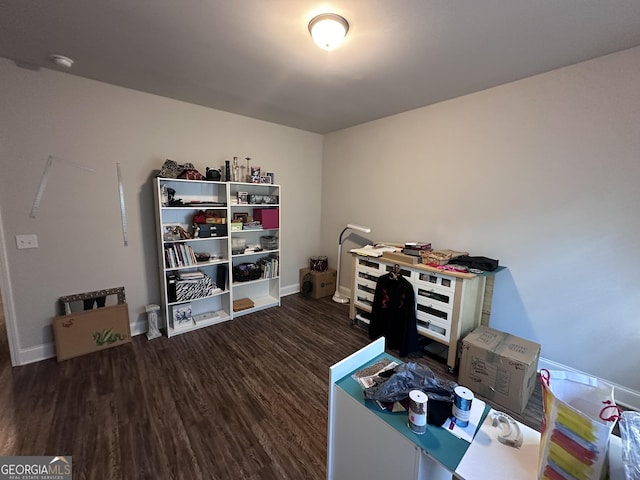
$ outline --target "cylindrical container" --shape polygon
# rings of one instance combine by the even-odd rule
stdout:
[[[225,181],[229,182],[232,180],[231,177],[231,171],[230,162],[231,161],[227,160],[225,162]]]
[[[412,390],[409,394],[409,413],[408,425],[412,432],[419,434],[423,434],[426,432],[427,424],[427,406],[428,398],[426,394],[419,390]]]
[[[473,392],[467,388],[462,386],[459,386],[454,389],[454,404],[452,410],[453,415],[456,425],[464,428],[464,427],[468,426],[471,410],[471,406],[474,396]]]
[[[310,270],[318,272],[324,272],[328,270],[328,257],[324,256],[314,256],[310,258],[310,263],[309,261],[310,267],[309,265]]]
[[[233,167],[232,180],[235,182],[239,182],[240,180],[239,168],[238,161],[237,157],[233,157]]]

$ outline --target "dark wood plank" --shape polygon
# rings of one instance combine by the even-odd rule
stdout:
[[[141,335],[130,344],[58,363],[54,359],[11,369],[8,355],[1,355],[0,380],[3,387],[0,397],[0,455],[73,455],[75,479],[324,479],[326,474],[328,367],[370,342],[366,330],[349,325],[348,306],[333,303],[329,298],[314,300],[292,295],[282,299],[282,307],[246,315],[235,320],[172,338],[147,339]],[[542,410],[539,386],[523,415],[508,412],[534,429],[539,427]],[[414,359],[428,364],[436,374],[451,379],[445,364],[420,354]]]

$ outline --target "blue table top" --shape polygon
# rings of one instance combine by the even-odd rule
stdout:
[[[392,360],[400,365],[401,361],[386,353],[382,353],[370,361],[360,366],[336,382],[336,385],[397,431],[421,448],[452,472],[454,472],[468,448],[470,444],[438,426],[428,424],[426,433],[419,435],[412,432],[407,424],[408,416],[407,412],[392,413],[381,409],[375,402],[365,399],[362,387],[352,378],[353,374],[381,360]],[[480,426],[491,408],[486,405],[480,424]]]

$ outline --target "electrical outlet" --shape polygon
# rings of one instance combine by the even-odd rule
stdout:
[[[16,235],[16,244],[18,249],[25,249],[38,248],[38,242],[36,234],[26,234],[22,235]]]

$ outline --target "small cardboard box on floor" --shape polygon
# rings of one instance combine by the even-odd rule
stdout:
[[[476,394],[496,403],[513,411],[521,412],[525,409],[537,382],[537,368],[540,352],[540,345],[536,343],[484,326],[480,326],[465,337],[462,343],[462,354],[459,371],[458,383],[470,389]]]
[[[327,271],[321,272],[313,271],[308,268],[302,268],[300,271],[300,275],[299,279],[300,283],[300,288],[302,292],[307,294],[312,298],[317,299],[332,295],[336,292],[336,281],[337,273],[336,269],[329,268]],[[311,282],[310,291],[306,292],[305,286],[305,282]]]

